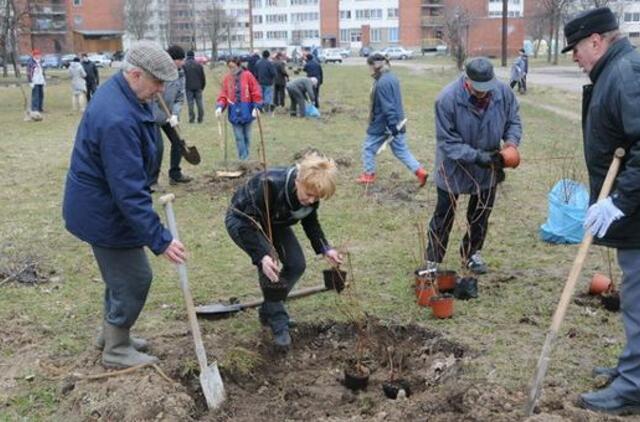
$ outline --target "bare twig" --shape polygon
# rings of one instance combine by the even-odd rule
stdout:
[[[20,270],[8,276],[1,281],[0,282],[0,286],[1,286],[10,281],[14,279],[26,271],[26,270],[35,265],[33,262],[26,265]]]

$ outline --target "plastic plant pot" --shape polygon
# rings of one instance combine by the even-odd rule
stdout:
[[[434,316],[439,319],[444,319],[452,317],[454,310],[454,298],[450,295],[444,294],[431,297],[430,301],[430,305]]]
[[[323,275],[325,287],[330,290],[336,290],[339,294],[344,288],[347,275],[347,272],[339,269],[332,268],[332,269],[323,270]]]
[[[344,381],[344,385],[349,389],[353,391],[363,390],[367,387],[369,379],[370,374],[370,370],[364,365],[361,364],[357,366],[353,365],[349,365],[344,371],[345,380]]]
[[[609,311],[614,312],[618,312],[620,309],[620,297],[618,291],[610,291],[602,294],[600,298],[602,303],[603,307]]]
[[[261,280],[260,285],[265,301],[271,301],[275,302],[280,301],[284,301],[288,295],[288,291],[289,291],[287,283],[282,280],[278,282],[274,283],[268,280]]]
[[[455,289],[458,277],[456,272],[451,270],[447,271],[438,271],[436,274],[436,279],[439,292],[450,292]]]
[[[402,379],[391,381],[387,381],[382,384],[382,388],[384,393],[387,398],[394,400],[398,398],[398,395],[401,390],[404,390],[404,396],[408,398],[411,394],[410,384],[406,380]]]
[[[424,307],[430,306],[431,299],[435,294],[435,290],[431,284],[425,284],[425,285],[418,287],[416,291],[418,305]]]
[[[517,168],[520,163],[520,155],[518,150],[515,146],[508,144],[500,151],[501,156],[502,155],[505,167],[510,168]]]
[[[612,282],[611,282],[610,278],[600,273],[596,273],[592,278],[589,289],[589,293],[592,295],[600,295],[608,291],[611,287]]]

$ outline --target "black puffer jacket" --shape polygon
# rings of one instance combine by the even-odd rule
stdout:
[[[589,177],[591,193],[591,203],[595,202],[603,183],[614,153],[617,148],[624,148],[626,153],[611,194],[614,203],[626,216],[612,224],[604,238],[594,240],[598,244],[623,249],[640,249],[640,114],[639,110],[640,88],[640,55],[626,38],[614,43],[592,69],[589,76],[593,84],[585,86],[583,92],[583,129],[584,151]]]
[[[308,207],[301,205],[297,198],[295,184],[297,171],[295,167],[269,169],[266,174],[262,172],[252,178],[235,192],[228,210],[225,222],[228,229],[237,232],[242,242],[241,247],[250,255],[253,263],[257,266],[264,256],[271,253],[272,249],[263,232],[268,233],[266,222],[267,218],[265,209],[265,186],[268,191],[269,212],[273,230],[277,230],[279,226],[291,226],[301,221],[305,233],[309,239],[314,250],[318,254],[325,252],[329,246],[318,220],[317,212],[319,201]],[[302,219],[293,214],[307,214]],[[255,221],[261,225],[262,231],[257,227]]]

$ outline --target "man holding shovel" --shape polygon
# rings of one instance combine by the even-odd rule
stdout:
[[[146,341],[130,336],[130,330],[136,321],[145,303],[152,279],[152,272],[143,247],[147,246],[157,255],[163,255],[170,261],[177,264],[185,262],[185,248],[162,224],[152,205],[152,199],[149,187],[150,174],[155,164],[157,131],[154,117],[149,102],[164,89],[164,83],[178,78],[177,70],[170,56],[158,44],[145,41],[132,45],[124,60],[122,70],[106,82],[93,98],[82,118],[77,132],[66,182],[63,205],[63,215],[67,230],[80,239],[90,244],[105,284],[103,329],[97,341],[98,345],[103,348],[102,363],[107,368],[121,368],[157,362],[157,358],[141,352],[147,348]]]
[[[465,73],[443,89],[436,99],[435,108],[436,143],[435,180],[437,187],[437,203],[428,231],[428,245],[426,253],[426,270],[434,272],[443,259],[447,248],[449,234],[453,225],[457,202],[460,194],[470,194],[467,211],[467,229],[460,250],[464,266],[478,275],[488,271],[480,253],[487,233],[489,217],[493,207],[497,184],[504,180],[503,161],[499,150],[503,141],[516,147],[520,144],[522,132],[518,103],[513,93],[506,84],[496,80],[491,62],[487,58],[479,57],[470,60],[465,67]]]
[[[612,383],[602,390],[581,394],[579,404],[585,408],[609,414],[640,413],[640,115],[636,109],[640,95],[640,55],[626,38],[619,32],[617,19],[609,8],[603,7],[582,12],[564,26],[567,45],[562,52],[572,51],[574,60],[588,75],[592,83],[583,88],[583,137],[585,158],[589,177],[592,204],[587,213],[584,227],[594,235],[594,243],[617,249],[618,262],[623,274],[621,293],[621,308],[626,337],[626,345],[614,368],[594,368],[594,375],[605,375]],[[602,200],[595,201],[603,184],[607,170],[617,148],[624,148],[625,154],[611,194]]]
[[[362,150],[362,156],[364,167],[364,171],[356,181],[361,184],[371,184],[375,182],[376,176],[376,164],[375,157],[379,150],[388,142],[394,155],[416,176],[421,187],[425,185],[428,175],[426,171],[413,155],[406,144],[406,121],[403,109],[400,85],[396,76],[391,73],[388,60],[382,54],[375,54],[366,59],[374,81],[371,92],[369,123],[367,134]]]

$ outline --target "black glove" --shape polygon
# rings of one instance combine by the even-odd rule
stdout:
[[[483,151],[479,151],[477,156],[475,162],[478,166],[485,168],[490,168],[493,162],[493,157],[492,152]]]
[[[494,151],[492,154],[492,167],[496,170],[502,170],[504,167],[504,160],[503,156],[498,152],[500,151]]]

